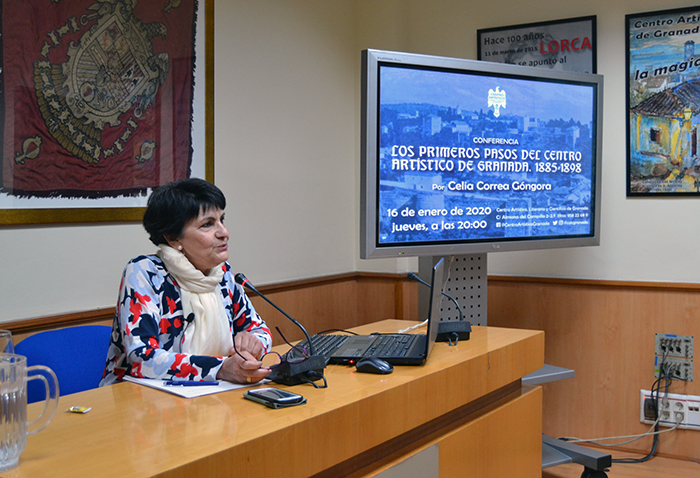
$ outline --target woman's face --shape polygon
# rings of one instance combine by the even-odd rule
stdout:
[[[217,208],[210,208],[205,211],[201,210],[198,216],[187,223],[184,228],[182,236],[178,240],[168,241],[172,247],[180,250],[195,267],[206,275],[210,269],[228,260],[228,246],[229,234],[224,224],[224,211]]]

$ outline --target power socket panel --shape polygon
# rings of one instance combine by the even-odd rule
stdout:
[[[691,382],[693,381],[693,360],[689,359],[669,357],[665,357],[665,366],[669,378],[673,380],[677,380]],[[656,356],[654,364],[655,374],[655,378],[661,378],[661,374],[660,365],[663,357]]]
[[[686,335],[678,335],[655,333],[655,355],[661,356],[666,355],[672,357],[680,357],[688,359],[692,359],[694,356],[694,337]]]
[[[678,428],[688,429],[700,431],[700,397],[696,396],[679,394],[669,394],[657,398],[658,411],[661,417],[659,425],[665,427],[671,427],[675,426],[677,420],[681,419]],[[646,400],[651,400],[651,391],[641,389],[640,392],[640,422],[653,425],[654,421],[645,416],[645,404]]]

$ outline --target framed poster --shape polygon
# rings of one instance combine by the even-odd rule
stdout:
[[[698,129],[700,109],[700,56],[696,56],[696,42],[700,41],[700,7],[688,8],[626,15],[627,85],[627,196],[691,196],[700,194],[700,164],[698,156]]]
[[[569,19],[477,30],[478,60],[568,71],[587,73],[596,73],[596,16],[589,16]]]
[[[0,225],[50,223],[140,221],[149,192],[156,186],[187,177],[213,178],[213,0],[185,0],[154,2],[79,0],[65,1],[29,0],[0,0],[0,131],[3,139],[0,156]]]

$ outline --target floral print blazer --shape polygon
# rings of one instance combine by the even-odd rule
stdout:
[[[105,369],[100,386],[108,385],[122,380],[125,375],[141,378],[208,381],[216,380],[217,373],[226,357],[214,357],[181,353],[185,330],[195,317],[192,313],[188,318],[183,316],[180,288],[174,279],[168,272],[160,258],[154,255],[134,257],[126,266],[122,277]],[[272,343],[270,331],[258,314],[241,286],[235,283],[230,265],[226,262],[222,264],[224,275],[219,287],[221,298],[228,316],[232,334],[243,331],[253,334],[261,341],[266,352],[270,350]]]

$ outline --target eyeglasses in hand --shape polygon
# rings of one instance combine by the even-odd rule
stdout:
[[[268,352],[259,359],[263,363],[262,367],[265,368],[273,369],[284,363],[288,363],[293,364],[300,363],[309,358],[309,355],[307,351],[303,346],[297,345],[292,345],[285,337],[277,325],[275,328],[286,344],[290,346],[291,348],[288,352],[282,355],[275,351]],[[237,350],[234,338],[233,345],[235,353],[244,360],[248,360]]]

